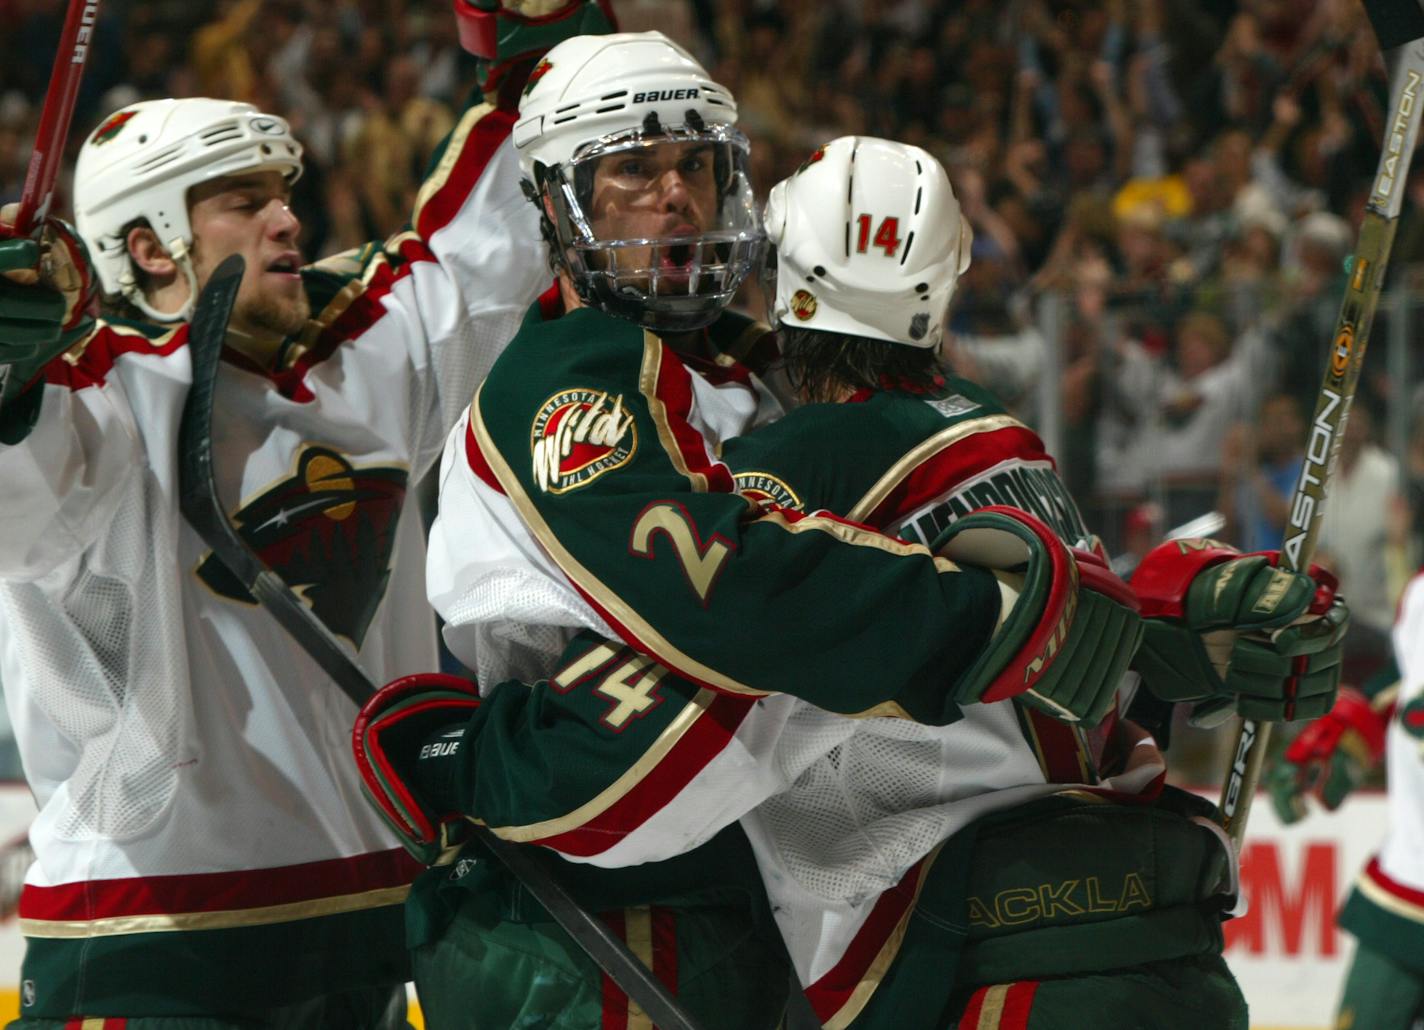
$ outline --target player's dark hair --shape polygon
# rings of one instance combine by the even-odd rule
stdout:
[[[126,298],[123,293],[103,293],[100,299],[101,314],[108,317],[115,317],[140,322],[152,322],[152,318],[141,311]],[[139,291],[145,295],[152,281],[151,276],[130,259],[129,264]],[[136,228],[152,229],[147,217],[140,216],[126,224],[119,231],[119,238],[124,241],[125,249],[130,233]]]
[[[894,388],[914,392],[931,392],[943,384],[943,371],[934,348],[918,348],[866,337],[782,325],[778,331],[782,367],[792,387],[808,402],[828,402],[838,399],[846,390]]]

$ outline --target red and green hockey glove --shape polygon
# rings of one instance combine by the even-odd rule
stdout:
[[[1267,775],[1267,783],[1276,812],[1285,824],[1293,823],[1307,815],[1306,797],[1313,794],[1327,810],[1335,810],[1378,764],[1385,750],[1388,719],[1385,713],[1375,710],[1365,695],[1349,687],[1341,689],[1332,709],[1325,715],[1305,726]]]
[[[7,443],[15,443],[29,431],[38,412],[38,393],[28,393],[37,384],[46,365],[89,333],[95,322],[90,310],[97,291],[85,248],[73,230],[59,220],[49,219],[35,236],[27,238],[0,238],[0,412]],[[17,206],[10,205],[0,212],[0,230],[8,226]],[[22,426],[12,425],[23,408]]]
[[[991,702],[1014,697],[1065,721],[1096,725],[1111,708],[1116,692],[1141,637],[1142,628],[1134,593],[1097,555],[1065,546],[1045,523],[1018,509],[993,505],[956,520],[931,546],[941,556],[993,570],[1002,585],[1003,600],[998,627],[976,662],[956,684],[955,699],[962,703]]]
[[[1279,552],[1246,554],[1212,540],[1171,540],[1150,551],[1133,575],[1132,584],[1141,601],[1147,629],[1134,665],[1148,690],[1168,702],[1194,702],[1193,722],[1209,726],[1234,709],[1247,718],[1278,721],[1318,718],[1331,708],[1339,683],[1342,642],[1349,620],[1348,608],[1335,592],[1335,577],[1313,565],[1309,575],[1276,568]]]
[[[451,860],[464,839],[465,817],[456,810],[461,764],[459,760],[464,731],[480,700],[474,682],[445,674],[420,674],[400,678],[385,686],[362,707],[353,729],[353,750],[366,795],[414,858],[429,866]]]
[[[497,93],[500,108],[517,108],[519,95],[538,58],[558,43],[573,36],[606,34],[617,30],[617,22],[610,0],[452,0],[462,48],[481,60],[481,87],[488,93]]]

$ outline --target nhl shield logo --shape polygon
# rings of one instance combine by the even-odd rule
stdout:
[[[531,432],[531,452],[533,460],[533,478],[539,489],[547,493],[560,494],[586,485],[605,473],[615,470],[629,461],[637,448],[637,433],[633,414],[622,406],[622,394],[611,397],[606,392],[583,388],[573,388],[558,392],[541,405],[534,419]]]
[[[807,321],[814,317],[818,307],[818,303],[815,296],[808,291],[803,289],[797,291],[792,297],[790,303],[791,311],[798,320]]]

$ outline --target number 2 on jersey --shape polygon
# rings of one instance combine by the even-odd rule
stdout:
[[[637,557],[654,559],[653,538],[660,533],[666,535],[694,593],[705,608],[715,581],[735,545],[721,536],[716,534],[704,545],[690,515],[683,506],[672,502],[657,502],[645,509],[635,521],[629,543],[630,552]]]
[[[872,244],[883,249],[887,257],[894,257],[902,241],[898,235],[898,218],[886,216],[881,222],[873,237],[871,236],[872,216],[868,214],[857,215],[858,233],[857,253],[866,253],[868,248]]]

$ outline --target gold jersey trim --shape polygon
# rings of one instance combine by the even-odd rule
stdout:
[[[478,123],[495,109],[491,103],[486,102],[475,106],[465,113],[452,131],[447,145],[438,164],[426,179],[417,194],[411,224],[417,224],[424,209],[432,198],[448,181],[463,151],[467,139]]]
[[[824,1030],[845,1030],[861,1013],[884,978],[902,946],[909,924],[933,865],[943,847],[942,843],[933,849],[923,861],[913,897],[884,943],[864,973],[845,1004],[824,1023]]]
[[[686,655],[582,565],[559,541],[535,505],[530,502],[518,479],[495,444],[483,422],[481,406],[484,384],[480,385],[470,410],[470,424],[483,456],[512,506],[568,579],[592,597],[622,625],[629,628],[650,651],[666,658],[665,663],[681,674],[729,693],[759,697],[771,692],[752,688]],[[925,546],[894,540],[881,534],[832,519],[812,516],[790,523],[781,513],[771,513],[756,520],[792,533],[823,532],[851,545],[876,549],[897,556],[921,555],[930,558],[940,573],[959,571],[959,566],[947,559],[933,556]],[[754,502],[747,500],[748,507],[755,507]]]
[[[1356,887],[1374,904],[1392,913],[1417,923],[1424,922],[1424,906],[1406,900],[1391,893],[1383,886],[1371,878],[1367,870],[1358,877]]]
[[[21,918],[18,922],[22,934],[27,937],[54,939],[74,939],[142,933],[197,931],[259,926],[360,911],[403,903],[410,890],[409,885],[377,889],[357,894],[303,901],[257,908],[203,912],[156,914],[108,917],[91,920],[46,920]]]
[[[1012,427],[1027,428],[1023,423],[1005,413],[964,421],[948,427],[917,445],[893,465],[845,516],[852,521],[864,522],[895,488],[917,468],[939,452],[955,445],[970,436]]]
[[[665,403],[658,397],[656,388],[661,369],[663,350],[662,342],[658,336],[650,331],[644,329],[644,353],[639,379],[639,389],[648,404],[649,413],[656,427],[658,440],[675,469],[689,481],[694,492],[708,492],[708,482],[706,476],[691,470],[682,454],[668,418]],[[689,391],[694,388],[689,383]]]
[[[670,752],[691,727],[706,711],[716,697],[715,691],[703,687],[672,723],[668,725],[644,754],[611,784],[592,799],[566,815],[532,824],[490,827],[492,832],[503,839],[518,843],[525,843],[573,831],[605,812],[645,779],[648,775]]]

